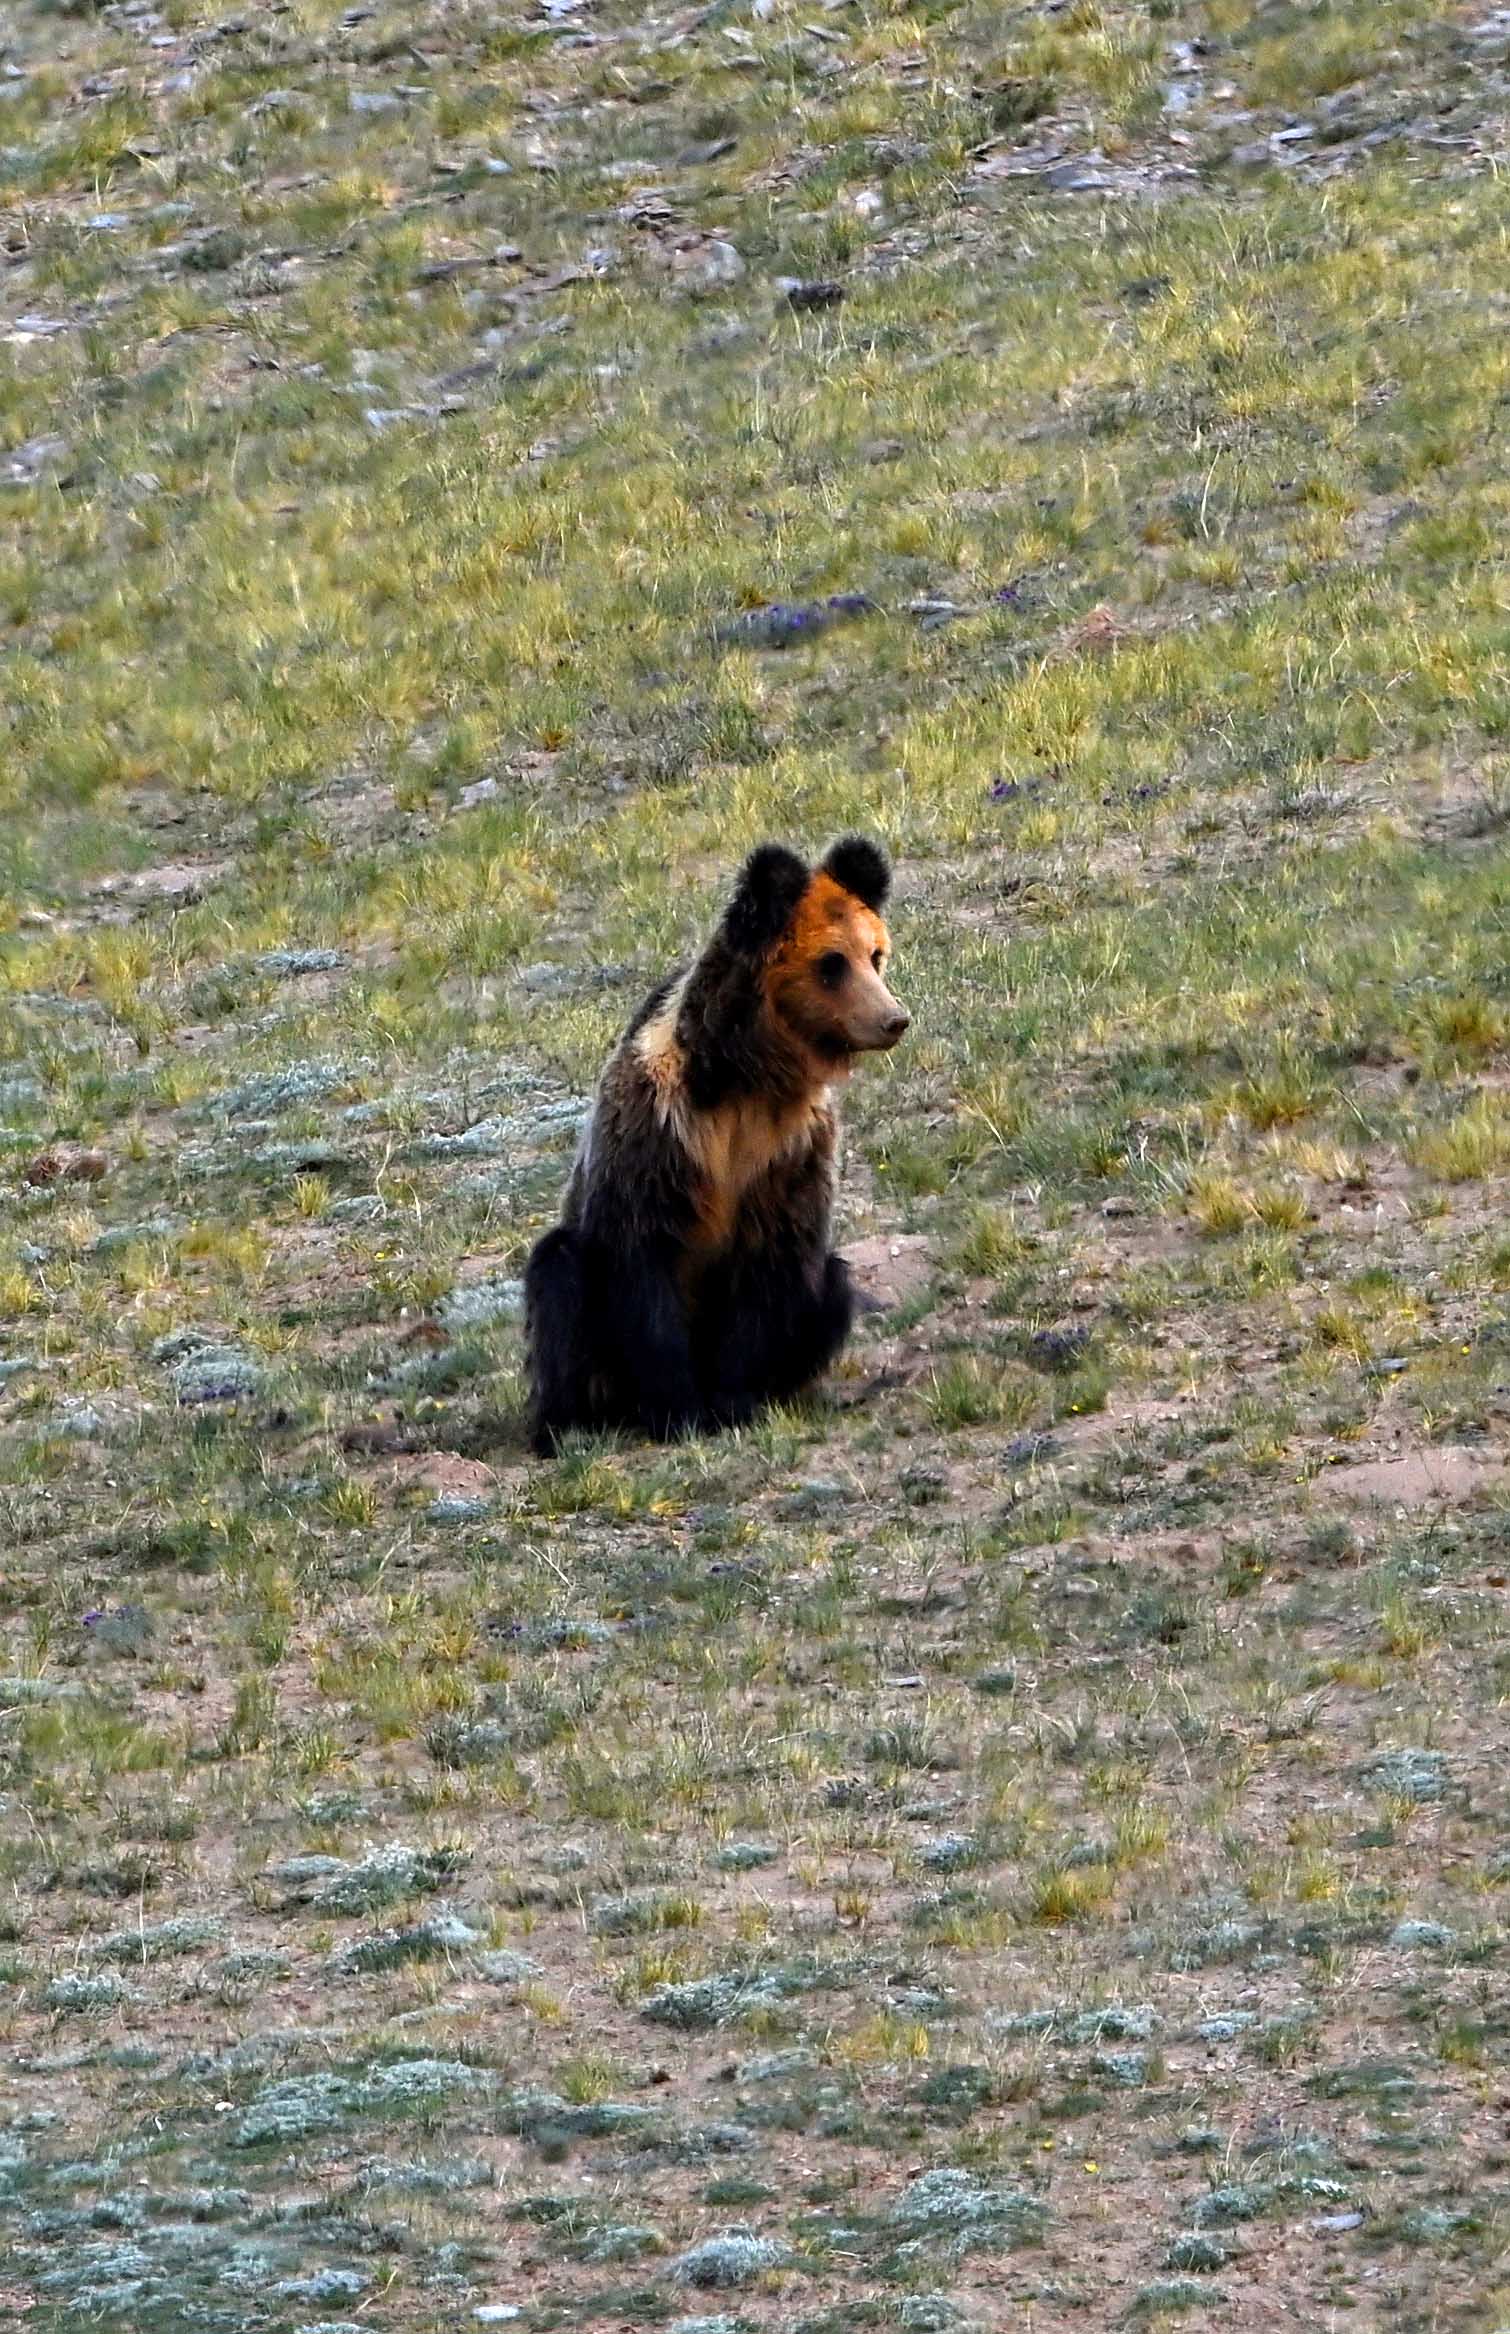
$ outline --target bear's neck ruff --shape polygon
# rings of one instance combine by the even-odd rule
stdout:
[[[809,1146],[831,1108],[828,1086],[849,1069],[848,1059],[833,1066],[819,1063],[809,1049],[773,1028],[762,1032],[763,1083],[757,1088],[741,1082],[711,1104],[697,1105],[689,1091],[687,1049],[677,1030],[684,985],[680,982],[634,1040],[634,1050],[650,1090],[658,1121],[673,1135],[694,1173],[699,1247],[720,1248],[728,1241],[744,1194],[769,1170]]]

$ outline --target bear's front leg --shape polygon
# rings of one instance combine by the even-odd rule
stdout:
[[[837,1255],[826,1255],[818,1265],[767,1249],[747,1251],[716,1293],[709,1291],[710,1348],[705,1373],[709,1402],[726,1425],[746,1421],[764,1404],[790,1399],[821,1374],[842,1348],[853,1322],[854,1298],[847,1266]]]
[[[695,1376],[687,1307],[678,1281],[679,1252],[670,1242],[629,1246],[605,1257],[602,1278],[603,1332],[622,1421],[657,1439],[674,1439],[711,1422]]]
[[[771,1170],[746,1196],[723,1267],[700,1303],[700,1360],[710,1399],[727,1423],[739,1423],[765,1403],[790,1399],[828,1366],[845,1342],[853,1320],[854,1298],[847,1266],[829,1250],[834,1173],[834,1128],[824,1119],[809,1149]]]

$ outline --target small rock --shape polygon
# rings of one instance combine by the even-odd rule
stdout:
[[[479,1522],[486,1519],[491,1503],[485,1498],[453,1494],[442,1494],[432,1499],[425,1511],[426,1521],[441,1526],[455,1526]]]
[[[1067,192],[1098,191],[1111,183],[1105,171],[1096,167],[1099,156],[1068,159],[1052,166],[1043,173],[1044,182],[1056,191]]]
[[[55,435],[44,435],[31,439],[0,458],[0,480],[15,485],[28,485],[38,482],[45,473],[56,470],[70,458],[71,450],[70,441]]]
[[[847,1244],[839,1253],[849,1268],[858,1293],[875,1301],[875,1306],[884,1311],[906,1306],[921,1299],[932,1282],[933,1269],[927,1237],[918,1233],[889,1236],[879,1235]]]
[[[349,1196],[333,1203],[327,1212],[332,1221],[359,1223],[381,1221],[386,1214],[386,1204],[380,1194],[366,1193]]]
[[[184,1407],[254,1398],[266,1390],[268,1380],[265,1368],[239,1349],[229,1345],[204,1342],[170,1368],[170,1381],[179,1404]]]
[[[354,113],[366,115],[378,115],[395,113],[403,109],[403,100],[392,92],[382,91],[352,91],[348,93],[348,109]]]
[[[306,2276],[282,2281],[274,2290],[285,2297],[306,2302],[326,2302],[355,2301],[372,2282],[369,2272],[330,2266]]]
[[[725,238],[690,237],[681,239],[670,249],[670,263],[680,289],[691,294],[700,294],[725,288],[741,279],[745,272],[745,263],[734,245]]]
[[[799,313],[828,311],[838,307],[847,296],[846,287],[839,282],[828,280],[806,281],[784,278],[778,280],[778,287],[790,308]]]

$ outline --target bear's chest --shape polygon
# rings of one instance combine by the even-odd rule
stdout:
[[[741,1208],[756,1186],[811,1151],[816,1137],[821,1106],[807,1099],[781,1110],[745,1100],[690,1117],[686,1131],[686,1148],[693,1171],[694,1226],[691,1244],[705,1258],[726,1249],[734,1236]]]

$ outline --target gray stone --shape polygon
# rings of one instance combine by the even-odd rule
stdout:
[[[270,1380],[264,1367],[234,1345],[204,1342],[175,1362],[170,1369],[170,1384],[180,1405],[184,1407],[255,1398],[265,1391]]]
[[[327,1212],[331,1220],[346,1223],[368,1223],[382,1220],[386,1215],[386,1204],[380,1194],[365,1193],[350,1196],[334,1202]]]
[[[69,458],[72,450],[69,440],[57,435],[42,435],[29,440],[0,458],[0,481],[14,485],[30,485],[38,482],[45,474],[57,471]]]

